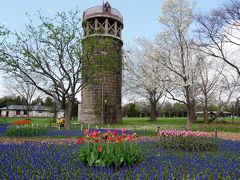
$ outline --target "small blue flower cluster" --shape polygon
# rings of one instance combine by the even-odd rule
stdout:
[[[202,153],[196,152],[184,152],[177,150],[169,150],[154,146],[154,141],[150,142],[147,141],[143,142],[138,142],[138,144],[142,150],[143,161],[135,165],[112,168],[108,167],[100,168],[102,167],[89,166],[80,162],[76,157],[82,145],[72,144],[71,143],[65,144],[33,143],[35,142],[18,144],[0,144],[0,179],[125,179],[129,179],[133,180],[138,179],[212,179],[240,179],[240,142],[226,141],[219,141],[219,147],[220,151],[216,152],[206,152]]]
[[[84,136],[84,135],[83,131],[79,130],[48,130],[46,135],[44,136],[53,137],[77,137]],[[89,132],[96,130],[101,132],[102,134],[107,132],[107,129],[90,129]],[[116,130],[120,135],[122,134],[122,130]],[[132,132],[128,130],[127,129],[126,134],[130,134]],[[110,130],[113,131],[115,130]]]
[[[84,131],[78,130],[48,130],[45,136],[50,137],[79,137],[84,135],[83,132]]]
[[[43,136],[52,137],[77,137],[84,136],[84,134],[82,130],[58,130],[48,129],[46,135]],[[0,124],[0,136],[4,136],[4,132],[6,131],[7,127],[8,127],[12,124]],[[102,133],[108,132],[107,131],[107,129],[90,129],[90,131],[98,130],[99,131]],[[128,130],[127,129],[126,134],[128,134],[132,133],[132,132]],[[117,130],[120,135],[122,134],[122,130]],[[113,128],[112,131],[114,130]]]

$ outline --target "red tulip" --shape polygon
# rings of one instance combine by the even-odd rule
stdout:
[[[84,141],[84,138],[79,138],[76,143],[79,144]]]
[[[112,132],[108,129],[107,132],[109,134]]]
[[[111,136],[107,136],[107,140],[109,141],[113,141],[112,140]]]
[[[113,132],[114,137],[115,136],[119,134],[118,133],[115,129]]]
[[[103,148],[100,146],[98,146],[97,150],[99,151],[97,152],[102,152]]]
[[[126,129],[124,127],[122,130],[123,135],[124,134],[126,133]]]
[[[133,141],[133,136],[132,135],[128,135],[126,139],[128,141]]]
[[[86,134],[90,131],[88,129],[84,129],[84,134]]]

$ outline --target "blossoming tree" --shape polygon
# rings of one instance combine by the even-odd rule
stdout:
[[[195,103],[194,90],[195,86],[196,72],[198,68],[198,59],[195,58],[194,53],[191,49],[191,39],[188,38],[188,32],[191,24],[193,20],[193,13],[194,3],[189,0],[165,0],[162,7],[162,13],[159,20],[164,29],[156,38],[156,45],[153,51],[148,55],[153,59],[159,63],[160,65],[165,67],[168,73],[165,79],[168,83],[168,85],[165,89],[170,97],[171,98],[186,105],[188,113],[187,127],[190,128],[192,123],[196,121],[195,108]]]
[[[163,67],[159,66],[157,62],[150,59],[147,55],[152,49],[153,43],[145,39],[140,39],[140,37],[137,41],[137,47],[130,49],[128,54],[126,54],[126,62],[124,83],[124,87],[128,95],[134,96],[136,98],[142,98],[147,101],[147,103],[150,107],[150,118],[153,122],[157,120],[157,114],[160,107],[159,103],[162,98],[164,101],[165,93],[164,88],[165,84],[164,80],[159,81],[159,76],[163,77],[166,74]]]

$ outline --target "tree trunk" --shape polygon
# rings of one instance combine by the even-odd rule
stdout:
[[[207,101],[205,101],[203,109],[204,123],[207,124],[209,123],[208,112],[208,106]]]
[[[210,123],[217,119],[219,117],[220,117],[224,110],[224,109],[223,105],[220,110],[221,111],[217,111],[219,112],[213,117],[209,120]]]
[[[54,109],[53,116],[53,122],[56,122],[57,116],[58,111]]]
[[[65,125],[64,126],[66,130],[69,130],[70,128],[70,124],[72,109],[72,102],[68,102],[64,110]]]
[[[27,113],[27,117],[28,121],[30,119],[30,115],[29,112],[30,114],[30,109],[28,105],[27,106],[27,111],[26,109]]]
[[[190,129],[192,128],[192,123],[194,123],[195,122],[197,117],[196,118],[195,108],[195,104],[191,103],[187,106],[187,128]]]
[[[192,123],[196,122],[197,118],[195,110],[195,103],[191,103],[189,110],[190,114],[190,119]]]
[[[191,90],[191,87],[189,86],[187,86],[185,90],[186,90],[186,98],[187,114],[187,128],[191,128],[192,124],[192,123],[196,122],[197,116],[196,118],[195,107],[195,100],[193,96],[193,94]]]
[[[187,117],[187,121],[186,128],[188,129],[192,129],[192,123],[190,119],[190,118],[189,114]]]
[[[154,101],[150,101],[150,120],[152,121],[156,121],[157,119],[157,103]]]
[[[204,123],[207,124],[209,123],[208,108],[208,98],[206,90],[207,91],[205,88],[204,93],[204,98],[203,111],[203,115]]]

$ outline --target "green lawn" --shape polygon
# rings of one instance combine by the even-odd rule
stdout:
[[[157,130],[159,126],[160,130],[173,129],[185,129],[186,122],[186,118],[160,118],[156,121],[154,122],[149,120],[149,118],[123,118],[123,122],[122,124],[100,125],[90,125],[90,128],[108,128],[106,127],[115,128],[140,129],[146,129]],[[231,118],[227,118],[221,119],[225,121],[224,122],[218,121],[211,124],[204,124],[202,118],[198,118],[197,122],[193,124],[193,130],[204,131],[213,131],[218,130],[216,131],[233,132],[239,132],[240,134],[240,118],[235,118],[233,122]],[[32,120],[32,124],[37,125],[49,126],[52,119],[53,118],[29,118]],[[16,118],[0,118],[0,123],[10,123],[15,120],[20,120],[25,118],[18,118],[14,117]],[[81,127],[80,125],[72,125],[73,128],[77,128],[77,129]],[[51,126],[57,127],[57,124],[51,122]],[[86,128],[89,126],[86,124],[81,128]],[[75,121],[72,121],[72,123],[77,123],[76,119]]]

